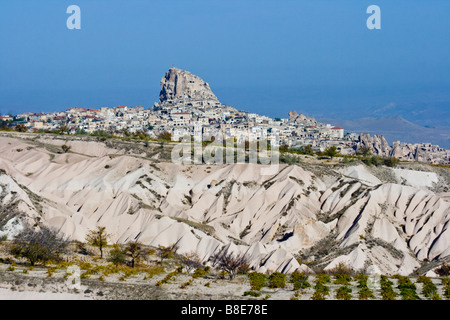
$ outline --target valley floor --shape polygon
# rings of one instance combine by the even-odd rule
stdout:
[[[287,280],[284,288],[270,288],[266,286],[258,290],[252,290],[248,276],[243,274],[238,275],[232,280],[222,278],[215,273],[198,278],[193,278],[191,274],[184,273],[177,273],[165,283],[164,279],[170,274],[166,271],[150,278],[144,271],[130,276],[123,276],[123,273],[114,274],[101,278],[101,274],[93,275],[83,279],[77,284],[70,283],[71,277],[67,277],[67,269],[57,269],[49,275],[48,268],[44,267],[36,267],[32,269],[24,266],[11,267],[5,264],[0,264],[0,300],[256,300],[314,300],[317,275],[309,275],[307,280],[311,287],[295,290],[292,283]],[[324,285],[329,288],[329,294],[325,296],[325,300],[339,300],[338,292],[345,287],[349,289],[349,300],[363,300],[359,283],[354,276],[348,285],[336,284],[336,276],[330,276],[330,282]],[[448,278],[435,277],[430,279],[437,289],[437,297],[441,300],[449,300],[448,285]],[[373,295],[369,300],[383,300],[379,277],[369,277],[368,286]],[[422,300],[433,300],[424,294],[424,285],[418,281],[418,277],[409,277],[410,281],[415,285],[418,298]],[[396,295],[395,300],[400,300],[404,299],[399,288],[399,280],[394,277],[389,277]],[[249,295],[250,291],[256,295]]]

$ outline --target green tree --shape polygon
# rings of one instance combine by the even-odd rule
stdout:
[[[98,226],[97,229],[89,231],[89,232],[86,237],[86,241],[91,245],[95,247],[98,247],[100,251],[100,258],[103,258],[103,249],[108,243],[108,238],[110,238],[110,234],[106,233],[106,227],[104,227]]]
[[[331,159],[339,153],[339,151],[338,151],[336,146],[331,146],[327,148],[324,152],[325,155],[330,157]]]
[[[121,247],[117,244],[116,243],[111,251],[110,249],[109,256],[107,259],[107,261],[112,263],[115,265],[124,264],[126,261],[126,253],[123,249],[119,248]]]

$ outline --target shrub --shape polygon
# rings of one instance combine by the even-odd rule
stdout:
[[[160,274],[164,272],[164,268],[158,266],[155,266],[145,269],[145,273],[147,274],[146,278],[151,278],[155,275]]]
[[[351,295],[352,290],[347,286],[340,286],[336,291],[336,298],[340,300],[351,300],[352,296]]]
[[[398,159],[394,157],[391,157],[383,159],[383,164],[386,166],[390,167],[394,167],[399,163],[399,159]]]
[[[359,300],[364,300],[373,299],[376,297],[372,294],[374,293],[366,286],[365,286],[358,291],[358,296]]]
[[[336,274],[334,275],[335,279],[334,283],[337,284],[345,285],[349,285],[352,280],[352,277],[348,274],[342,273],[340,274]]]
[[[18,132],[27,132],[28,130],[28,128],[23,124],[18,124],[15,129]]]
[[[285,163],[291,165],[295,164],[299,164],[302,162],[300,157],[297,156],[292,154],[284,153],[280,153],[279,158],[280,163]]]
[[[177,271],[173,271],[168,274],[161,280],[156,283],[156,286],[162,286],[160,285],[165,284],[167,283],[179,273]]]
[[[352,275],[354,274],[354,270],[345,263],[344,262],[340,262],[339,264],[332,269],[327,272],[329,274],[336,275],[340,274],[339,275],[345,274],[348,275]],[[350,279],[349,281],[351,281]]]
[[[257,291],[245,291],[243,294],[243,296],[248,296],[257,297],[261,296],[261,292]]]
[[[445,299],[450,300],[450,278],[447,277],[442,279],[442,283],[444,286],[444,295]]]
[[[370,148],[365,146],[360,147],[356,152],[356,155],[361,155],[365,157],[369,156],[372,153]]]
[[[331,280],[330,276],[326,274],[317,274],[315,280],[315,284],[314,289],[315,291],[312,298],[314,300],[325,300],[325,297],[330,294],[329,293],[330,290],[329,287],[325,285],[331,281]]]
[[[160,133],[157,138],[164,141],[169,141],[169,143],[172,139],[172,134],[169,132],[165,131],[161,133]]]
[[[300,296],[299,290],[296,290],[293,295],[290,299],[291,300],[298,300]]]
[[[248,275],[248,276],[252,291],[253,290],[259,290],[262,288],[266,285],[267,277],[265,274],[256,272],[253,272]]]
[[[284,288],[286,283],[286,275],[283,273],[279,272],[275,272],[270,275],[268,280],[269,282],[268,286],[270,287],[268,288]]]
[[[112,263],[115,265],[124,264],[126,261],[126,255],[125,251],[120,248],[119,245],[115,245],[113,249],[109,252],[109,256],[107,259],[107,261]]]
[[[415,284],[411,282],[411,281],[408,277],[404,276],[396,275],[395,277],[397,278],[398,282],[397,288],[400,290],[400,294],[402,295],[402,300],[420,300],[416,292],[416,288]]]
[[[423,276],[419,276],[417,280],[418,283],[422,283],[423,285],[422,289],[422,293],[425,297],[430,298],[436,299],[437,297],[437,288],[436,286],[429,277]]]
[[[362,160],[363,163],[369,166],[373,165],[378,166],[380,161],[380,158],[374,155],[372,156],[364,157]]]
[[[97,137],[106,138],[104,139],[108,138],[110,138],[113,136],[106,131],[104,130],[96,130],[94,131],[93,131],[91,135]]]
[[[330,283],[331,279],[329,275],[325,274],[321,273],[323,274],[317,274],[316,277],[315,282],[318,283],[323,284]]]
[[[381,294],[382,300],[396,300],[397,293],[393,290],[393,282],[389,280],[387,276],[383,275],[380,276]]]
[[[72,147],[65,144],[61,146],[62,151],[65,153],[69,152],[71,148]]]
[[[193,280],[191,278],[190,280],[184,283],[179,287],[182,289],[184,289],[188,286],[192,284]]]
[[[296,270],[291,274],[290,282],[293,283],[294,287],[294,290],[296,290],[310,287],[311,286],[309,282],[306,280],[308,280],[308,276],[304,273],[298,272],[300,271]]]
[[[360,275],[355,276],[355,278],[358,282],[358,286],[356,286],[360,289],[358,292],[358,296],[359,300],[366,300],[375,298],[372,291],[368,288],[367,284],[368,276],[367,276],[363,274],[358,274]]]
[[[328,295],[330,290],[329,287],[322,283],[319,282],[315,284],[314,288],[315,292],[317,292],[324,295],[324,296]]]
[[[207,276],[209,274],[210,268],[211,267],[207,266],[203,268],[201,267],[196,269],[193,273],[192,277],[194,278],[198,278]]]
[[[316,291],[315,291],[311,298],[313,300],[326,300],[326,295],[323,294],[323,293]]]

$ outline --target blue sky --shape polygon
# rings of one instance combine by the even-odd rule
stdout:
[[[0,113],[31,111],[56,111],[75,106],[95,107],[125,105],[151,107],[158,99],[160,78],[173,65],[198,75],[208,82],[221,102],[241,109],[277,117],[286,117],[288,111],[295,109],[308,115],[346,118],[397,113],[418,123],[426,121],[423,109],[436,124],[449,125],[450,89],[450,1],[380,0],[312,0],[306,1],[220,0],[50,0],[36,1],[3,1],[0,7]],[[67,6],[75,4],[81,8],[81,30],[70,30],[66,28]],[[366,28],[367,6],[375,4],[381,8],[381,30],[370,30]]]

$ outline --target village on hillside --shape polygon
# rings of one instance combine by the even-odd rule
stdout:
[[[41,133],[58,131],[69,134],[112,135],[124,137],[137,134],[155,139],[165,133],[173,142],[181,141],[185,137],[193,137],[195,141],[211,141],[219,136],[225,141],[231,138],[237,143],[260,141],[267,141],[274,145],[295,149],[306,148],[315,152],[320,152],[332,146],[342,155],[352,155],[363,147],[370,150],[372,154],[387,157],[392,156],[401,160],[411,160],[442,164],[450,164],[450,151],[429,143],[409,144],[396,141],[391,148],[383,136],[344,132],[344,128],[319,122],[312,118],[291,110],[286,118],[274,118],[244,111],[239,111],[234,107],[221,104],[205,81],[187,71],[172,67],[161,80],[160,99],[149,108],[124,106],[93,108],[78,107],[70,108],[64,111],[43,113],[26,112],[15,115],[0,116],[0,126],[22,131]]]

